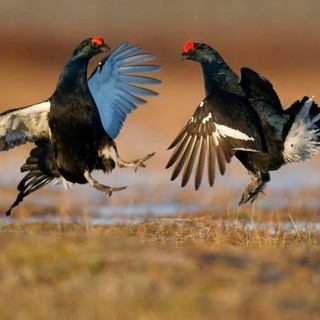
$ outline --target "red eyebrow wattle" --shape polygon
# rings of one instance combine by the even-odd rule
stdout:
[[[92,42],[95,42],[99,44],[100,45],[102,45],[104,42],[102,38],[100,37],[93,37],[92,40]]]
[[[185,43],[183,50],[185,53],[189,51],[190,49],[194,48],[195,44],[195,42],[193,41],[189,41]]]

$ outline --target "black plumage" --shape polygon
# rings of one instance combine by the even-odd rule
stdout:
[[[249,172],[252,181],[246,188],[240,200],[239,205],[254,201],[265,185],[270,179],[269,171],[277,170],[286,163],[304,161],[320,151],[320,138],[319,129],[320,115],[318,106],[308,96],[296,102],[287,110],[283,110],[280,100],[271,83],[265,78],[249,68],[241,68],[241,79],[233,72],[216,50],[203,43],[187,42],[182,53],[182,59],[189,59],[200,63],[202,67],[206,97],[196,110],[191,119],[179,134],[169,148],[175,148],[174,152],[167,165],[167,169],[175,164],[171,179],[175,180],[183,169],[182,186],[186,185],[191,175],[193,164],[197,162],[197,168],[195,174],[195,189],[199,188],[201,183],[205,165],[205,158],[207,158],[208,176],[210,186],[214,184],[216,158],[221,175],[225,174],[226,164],[230,162],[233,155],[237,157]],[[187,144],[185,141],[193,141]]]
[[[9,215],[13,207],[17,206],[26,196],[47,184],[53,180],[58,179],[65,183],[76,183],[83,184],[88,183],[95,188],[110,195],[115,191],[123,190],[127,187],[112,187],[101,184],[90,175],[93,170],[102,170],[107,173],[114,169],[116,165],[120,167],[145,167],[144,162],[154,155],[154,152],[141,159],[129,162],[123,161],[119,156],[114,140],[118,134],[128,113],[135,109],[137,104],[143,104],[147,102],[139,96],[157,96],[156,92],[140,86],[159,84],[160,80],[140,75],[158,71],[160,66],[143,63],[154,59],[154,54],[141,54],[139,46],[128,47],[128,43],[123,43],[102,60],[88,79],[87,70],[90,59],[100,53],[110,49],[99,36],[84,40],[76,47],[61,74],[54,93],[49,99],[37,104],[21,108],[10,110],[0,114],[0,151],[10,149],[27,142],[35,142],[36,146],[31,152],[29,157],[20,170],[27,173],[19,184],[17,199],[5,214]]]

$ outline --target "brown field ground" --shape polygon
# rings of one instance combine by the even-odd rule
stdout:
[[[196,319],[318,319],[319,313],[320,285],[319,234],[305,230],[288,232],[280,228],[271,236],[266,230],[255,228],[251,231],[241,227],[234,227],[206,215],[196,214],[184,218],[156,219],[140,224],[121,224],[109,226],[93,226],[84,222],[80,224],[34,224],[16,223],[2,228],[0,235],[1,248],[0,265],[0,291],[2,298],[0,302],[1,319]],[[234,221],[235,217],[229,216],[229,222]]]

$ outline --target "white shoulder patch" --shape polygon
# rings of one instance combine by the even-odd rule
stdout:
[[[212,116],[211,111],[208,115],[207,117],[206,115],[206,117],[202,119],[202,123],[204,124],[210,120],[211,118],[212,120]]]
[[[254,141],[255,139],[240,131],[236,129],[231,128],[224,125],[220,125],[215,123],[215,124],[218,134],[224,137],[230,137],[236,139],[248,141]]]

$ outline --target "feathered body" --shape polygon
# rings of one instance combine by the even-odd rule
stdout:
[[[319,109],[312,99],[305,97],[300,101],[296,101],[288,110],[283,110],[280,100],[271,83],[265,78],[249,68],[241,68],[241,80],[230,68],[216,50],[203,43],[187,42],[181,57],[201,63],[203,73],[206,98],[201,102],[192,118],[169,147],[175,149],[168,163],[167,168],[175,164],[172,176],[172,181],[181,173],[183,168],[182,186],[186,185],[190,177],[194,162],[199,161],[195,176],[195,189],[199,188],[201,183],[205,158],[207,153],[209,185],[213,186],[215,175],[214,167],[216,158],[221,175],[225,173],[225,164],[230,162],[234,154],[246,168],[253,179],[245,190],[239,202],[240,205],[250,201],[254,201],[270,179],[269,171],[277,170],[286,163],[303,161],[320,152],[320,135],[319,131],[320,117]],[[196,141],[188,144],[184,141]],[[223,101],[218,97],[226,97]],[[223,135],[219,128],[223,128]],[[221,141],[216,141],[219,136]]]
[[[58,81],[56,89],[49,99],[41,103],[8,111],[0,114],[0,150],[7,150],[27,142],[35,142],[36,146],[31,152],[25,164],[21,167],[21,171],[27,173],[18,186],[19,193],[16,200],[8,210],[7,214],[28,195],[53,180],[58,179],[68,183],[88,183],[95,188],[108,194],[125,189],[127,187],[110,187],[101,184],[90,175],[93,170],[102,170],[109,173],[117,163],[119,167],[144,167],[144,162],[154,155],[150,154],[143,158],[129,162],[123,161],[119,156],[114,140],[118,135],[128,113],[135,109],[137,104],[147,103],[138,95],[157,96],[157,92],[138,86],[160,84],[159,80],[139,75],[139,74],[159,71],[158,65],[149,65],[144,62],[154,59],[154,54],[140,54],[141,47],[137,46],[129,47],[127,43],[123,43],[108,56],[104,58],[88,79],[87,70],[90,59],[109,48],[99,36],[85,40],[77,46],[64,68]]]

